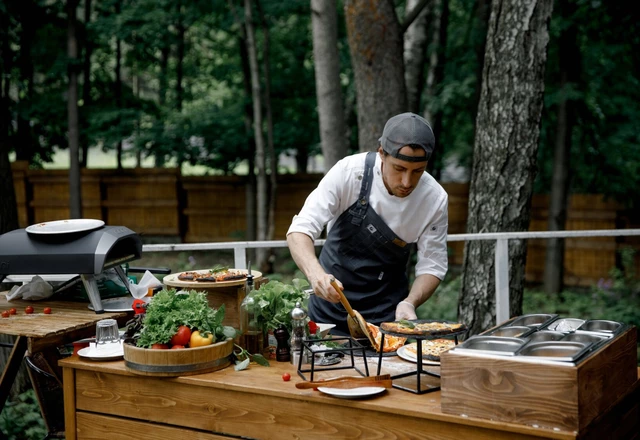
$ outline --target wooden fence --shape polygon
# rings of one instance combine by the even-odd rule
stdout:
[[[120,170],[84,169],[82,175],[83,217],[101,219],[112,225],[124,225],[145,237],[186,243],[237,241],[246,239],[246,178],[239,176],[181,176],[178,169],[145,169]],[[12,163],[20,226],[25,227],[34,223],[69,218],[68,172],[64,170],[31,170],[23,163]],[[565,284],[570,285],[590,285],[608,277],[610,269],[616,265],[618,250],[628,245],[640,251],[640,242],[631,238],[602,237],[566,239]],[[619,204],[605,200],[601,195],[572,195],[566,230],[612,229],[640,227]],[[278,176],[278,189],[276,207],[275,240],[284,239],[292,217],[299,211],[306,197],[317,185],[322,176],[317,174],[288,174]],[[444,184],[449,196],[449,234],[466,233],[468,184]],[[526,269],[527,281],[540,282],[543,275],[546,240],[530,240]],[[532,204],[530,231],[547,230],[548,197],[544,195],[535,195]],[[450,266],[462,265],[464,242],[452,242],[449,247]],[[640,274],[640,256],[636,256],[635,268]]]

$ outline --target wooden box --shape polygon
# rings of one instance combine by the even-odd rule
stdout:
[[[443,413],[475,417],[547,428],[580,432],[595,418],[604,412],[625,394],[638,378],[636,353],[637,335],[635,327],[630,327],[578,364],[538,363],[519,361],[517,356],[476,356],[453,351],[443,354],[441,358],[441,401]]]

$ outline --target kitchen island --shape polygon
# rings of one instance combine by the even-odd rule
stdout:
[[[419,395],[392,388],[374,397],[363,399],[341,399],[317,391],[296,389],[295,383],[302,381],[291,364],[272,361],[270,367],[252,365],[244,371],[235,371],[232,367],[206,374],[173,378],[156,378],[137,375],[127,371],[123,361],[97,362],[72,356],[62,360],[66,433],[67,440],[109,438],[114,440],[188,438],[194,440],[237,438],[282,439],[513,439],[574,439],[631,438],[639,432],[640,411],[639,406],[640,382],[636,381],[624,396],[581,432],[548,429],[443,413],[439,391]],[[388,366],[405,364],[406,368],[416,368],[412,363],[393,357],[383,359],[383,373],[388,372]],[[355,371],[343,370],[330,375],[358,375]],[[377,368],[376,359],[369,359],[370,373]],[[291,381],[282,380],[283,373],[291,373]]]

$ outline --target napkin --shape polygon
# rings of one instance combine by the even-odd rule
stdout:
[[[7,295],[7,301],[11,301],[15,299],[32,300],[41,300],[46,299],[53,295],[53,287],[40,276],[34,276],[29,283],[18,286],[17,285],[12,288]]]
[[[162,286],[162,284],[151,272],[147,270],[137,285],[135,284],[130,284],[130,289],[132,296],[136,299],[141,299],[147,295],[148,289],[153,287]]]

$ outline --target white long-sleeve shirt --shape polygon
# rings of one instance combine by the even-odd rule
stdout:
[[[372,187],[369,199],[370,205],[397,236],[407,243],[417,242],[417,261],[414,275],[430,274],[442,280],[447,272],[448,265],[446,239],[448,226],[448,195],[432,176],[425,172],[413,192],[403,199],[389,194],[384,184],[382,177],[380,156],[376,153]],[[363,176],[366,152],[343,158],[325,175],[315,190],[311,192],[299,214],[295,216],[287,233],[301,232],[315,240],[319,237],[326,225],[328,232],[339,216],[357,200]]]

